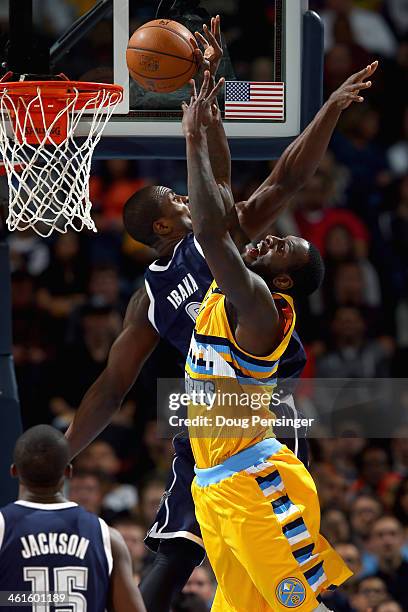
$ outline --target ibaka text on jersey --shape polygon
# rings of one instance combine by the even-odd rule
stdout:
[[[176,288],[172,290],[170,294],[167,297],[167,299],[172,305],[176,310],[190,297],[198,290],[198,286],[193,276],[189,273],[183,278],[182,282],[178,284]]]

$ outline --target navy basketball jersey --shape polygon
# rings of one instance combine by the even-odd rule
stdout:
[[[181,241],[177,244],[171,256],[160,258],[150,265],[145,274],[145,284],[150,303],[148,315],[151,323],[161,337],[166,339],[181,352],[184,358],[187,356],[195,321],[200,306],[213,279],[200,246],[191,232]],[[306,354],[298,334],[294,331],[288,346],[280,361],[278,376],[279,382],[299,377],[306,363]]]
[[[102,612],[106,609],[110,575],[113,563],[111,549],[109,529],[105,522],[72,502],[52,504],[40,504],[23,501],[17,501],[0,509],[0,591],[35,593],[67,594],[68,605],[39,604],[31,609],[46,612],[62,609],[80,612]]]
[[[200,246],[191,232],[181,241],[177,244],[171,256],[158,259],[150,265],[145,274],[145,282],[146,290],[150,300],[150,306],[148,315],[151,323],[161,336],[167,340],[181,352],[184,357],[187,355],[196,317],[200,306],[213,279],[205,260]]]

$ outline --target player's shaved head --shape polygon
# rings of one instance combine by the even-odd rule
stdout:
[[[320,288],[323,282],[325,273],[325,266],[323,260],[319,251],[314,244],[309,243],[308,258],[304,264],[300,266],[294,266],[289,272],[294,284],[293,288],[291,292],[294,297],[302,297],[310,295]]]
[[[50,488],[58,485],[64,477],[65,471],[70,462],[70,456],[68,443],[63,434],[54,428],[48,425],[39,425],[29,429],[18,438],[15,447],[13,459],[17,474],[19,478],[25,485],[37,487]]]
[[[131,196],[124,206],[123,215],[124,225],[126,230],[133,239],[152,247],[157,242],[157,235],[155,234],[153,225],[163,214],[161,206],[163,199],[171,190],[165,187],[159,186],[149,186],[143,188]]]

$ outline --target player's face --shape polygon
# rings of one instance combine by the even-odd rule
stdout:
[[[260,241],[256,247],[249,245],[246,250],[243,256],[244,260],[250,269],[264,277],[271,278],[279,274],[289,273],[290,269],[302,266],[307,263],[309,250],[309,243],[304,239],[294,236],[288,236],[284,238],[268,235],[265,239]]]
[[[188,231],[192,231],[192,227],[190,211],[188,205],[189,200],[188,196],[184,196],[177,194],[170,189],[165,189],[162,194],[161,209],[163,213],[163,216],[172,221],[175,225],[177,230],[183,228]]]

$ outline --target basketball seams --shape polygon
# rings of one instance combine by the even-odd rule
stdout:
[[[192,64],[196,63],[194,59],[189,59],[185,58],[172,54],[152,49],[128,46],[127,50],[130,50],[143,52],[170,57],[180,60],[188,62]]]
[[[156,24],[154,25],[150,25],[142,26],[142,30],[148,29],[152,29],[156,28],[160,30],[161,29],[163,29],[167,31],[177,35],[189,48],[189,49],[194,48],[192,42],[186,40],[186,38],[175,29],[173,29],[164,25],[160,25]],[[190,33],[192,37],[193,39],[193,35]]]
[[[145,26],[140,29],[144,30],[151,29],[166,30],[166,31],[176,35],[187,47],[192,54],[192,60],[187,60],[194,62],[194,51],[195,49],[190,41],[188,41],[177,31],[162,25],[153,25],[151,26]],[[180,59],[186,59],[181,57],[169,54],[170,57],[174,57]],[[129,49],[136,48],[134,47],[128,46]],[[133,36],[132,36],[129,43],[131,43]],[[140,31],[137,29],[136,33]],[[143,48],[139,50],[144,50]],[[165,52],[160,52],[163,53]]]
[[[142,78],[147,81],[151,80],[156,81],[171,81],[180,78],[188,73],[191,68],[191,66],[189,69],[182,73],[174,76],[168,77],[157,77],[151,78],[134,70],[130,68],[128,68],[130,73],[133,79],[134,78],[131,74],[137,75],[137,76]]]

